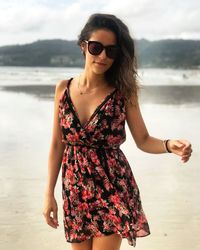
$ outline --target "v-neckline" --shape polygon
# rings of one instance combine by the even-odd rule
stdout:
[[[85,129],[89,123],[90,123],[93,118],[104,104],[110,99],[117,90],[117,88],[116,88],[110,92],[110,93],[106,95],[100,103],[94,110],[92,114],[83,125],[80,120],[79,115],[74,105],[70,95],[69,86],[73,78],[70,78],[67,83],[67,94],[72,107],[72,110],[74,115],[82,129]]]

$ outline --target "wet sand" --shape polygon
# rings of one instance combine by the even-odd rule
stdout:
[[[200,101],[200,86],[193,85],[187,86],[188,85],[183,86],[177,85],[170,86],[168,85],[156,86],[152,85],[148,86],[142,85],[140,91],[140,99],[142,103],[172,104],[193,103],[199,103]],[[13,85],[9,86],[1,86],[1,89],[5,91],[30,94],[35,96],[38,98],[43,98],[52,99],[54,95],[55,87],[54,85]]]
[[[46,225],[42,214],[42,210],[47,169],[48,152],[50,143],[53,114],[53,108],[52,95],[54,86],[30,87],[15,86],[17,90],[0,91],[1,135],[0,155],[1,165],[0,219],[1,223],[0,232],[0,248],[6,250],[19,250],[23,249],[32,250],[38,249],[49,250],[71,249],[70,243],[65,242],[62,220],[61,177],[59,177],[56,189],[56,196],[59,208],[59,219],[60,227],[56,230]],[[199,123],[200,111],[199,106],[188,105],[187,101],[180,105],[148,104],[145,101],[141,108],[146,125],[151,135],[160,138],[186,138],[193,143],[194,153],[189,163],[182,164],[177,156],[169,154],[155,155],[145,153],[137,149],[126,124],[127,140],[121,147],[128,159],[141,192],[142,204],[150,225],[151,235],[143,238],[138,238],[136,249],[141,250],[186,250],[191,249],[196,250],[200,249],[199,229],[200,223],[200,199],[198,195],[200,174],[199,168],[200,156],[199,140],[200,136]],[[135,249],[128,244],[127,240],[123,238],[121,250]],[[199,100],[197,94],[194,104]],[[194,89],[194,94],[199,88]]]

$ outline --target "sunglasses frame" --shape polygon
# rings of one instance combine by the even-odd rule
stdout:
[[[88,50],[91,55],[97,56],[101,54],[104,49],[105,49],[106,56],[109,58],[114,60],[115,59],[116,59],[119,53],[119,46],[117,45],[110,45],[104,46],[101,42],[97,41],[84,40],[84,42],[88,44]],[[95,43],[101,46],[101,50],[100,52],[96,54],[97,53],[91,53],[91,49],[90,51],[89,47],[91,43]],[[115,56],[113,57],[114,56],[110,56],[109,52],[109,48],[113,48],[118,49],[115,51],[117,51]]]

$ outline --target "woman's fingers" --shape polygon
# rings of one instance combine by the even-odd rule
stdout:
[[[187,158],[189,158],[191,156],[191,152],[186,152],[188,153],[185,153],[182,155],[182,159]]]
[[[188,151],[186,150],[190,151],[191,149],[191,143],[189,141],[185,140],[178,140],[183,146],[184,144],[183,151]]]
[[[55,228],[55,222],[54,222],[52,217],[50,216],[49,215],[46,219],[48,225],[54,228]]]
[[[189,160],[190,155],[191,157],[192,151],[191,144],[190,143],[186,141],[185,143],[185,147],[183,149],[182,154],[182,158],[186,158],[187,159],[188,158]]]
[[[178,147],[179,148],[183,147],[184,145],[182,141],[180,140],[174,140],[176,141],[172,141],[174,142],[174,146]]]
[[[44,212],[43,214],[45,218],[47,224],[52,227],[55,228],[57,228],[59,225],[57,219],[57,211],[49,211],[51,210]],[[53,212],[53,216],[51,216],[51,212]]]
[[[59,226],[56,218],[55,220],[54,218],[50,216],[50,220],[48,221],[48,225],[49,225],[54,228],[57,228]]]
[[[60,225],[58,223],[57,212],[57,208],[54,212],[53,210],[53,220],[56,227]]]
[[[182,150],[182,155],[181,159],[183,162],[187,162],[189,159],[192,153],[192,149],[191,144],[189,141],[185,140],[181,140],[181,141],[184,145],[183,149]]]
[[[47,224],[52,227],[55,228],[56,228],[60,225],[58,223],[57,212],[58,210],[56,200],[51,198],[46,198],[45,201],[43,213],[44,216]]]
[[[181,156],[181,160],[184,162],[187,162],[189,159],[192,153],[192,149],[191,144],[189,141],[185,140],[170,140],[169,143],[170,148],[172,152],[180,156]]]
[[[181,158],[181,159],[184,163],[188,161],[189,159],[189,157],[184,157],[186,158]]]
[[[170,151],[180,156],[182,156],[182,151],[184,146],[185,145],[180,142],[181,141],[175,140],[170,140],[168,143],[168,144]]]

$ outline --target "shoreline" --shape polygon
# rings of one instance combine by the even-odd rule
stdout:
[[[148,86],[142,85],[139,91],[139,98],[141,103],[145,103],[168,104],[172,104],[177,105],[175,104],[195,103],[200,104],[200,86],[194,85],[159,85],[161,86],[153,85]],[[0,89],[2,91],[21,93],[32,95],[44,99],[53,100],[54,96],[55,89],[55,85],[10,85],[8,86],[1,86]]]

